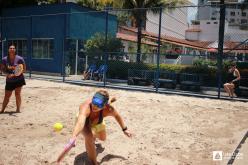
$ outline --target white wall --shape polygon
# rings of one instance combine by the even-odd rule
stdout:
[[[218,40],[219,25],[219,21],[215,20],[214,21],[212,20],[201,20],[200,23],[200,27],[201,31],[200,33],[199,40],[204,41],[214,41]],[[209,23],[211,24],[206,24]],[[216,23],[218,24],[215,24]]]
[[[219,21],[217,20],[200,20],[200,25],[194,26],[196,25],[193,25],[189,28],[192,29],[199,29],[202,31],[198,32],[186,32],[186,39],[190,40],[194,40],[198,39],[200,41],[214,41],[218,40],[219,34]],[[228,22],[226,22],[225,25],[225,33],[227,33],[228,27]]]
[[[162,35],[166,35],[182,39],[185,39],[185,30],[188,29],[187,16],[187,8],[176,8],[175,10],[171,11],[167,11],[163,12],[162,17],[162,22],[161,33]],[[158,34],[159,26],[159,16],[158,14],[154,15],[153,13],[149,12],[148,11],[146,25],[146,29],[149,33],[150,32]]]
[[[185,35],[186,39],[194,41],[198,41],[199,39],[199,34],[201,33],[195,32],[186,32],[186,33]]]
[[[238,26],[229,26],[227,30],[227,34],[226,32],[225,37],[227,40],[237,41],[235,42],[241,42],[247,39],[248,39],[248,30],[240,30]]]
[[[124,47],[124,52],[129,52],[128,50],[128,48],[129,50],[128,41],[126,41],[122,40],[122,43]]]

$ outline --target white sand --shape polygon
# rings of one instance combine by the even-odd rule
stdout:
[[[185,165],[189,164],[196,165],[226,164],[227,160],[215,163],[212,159],[212,151],[219,150],[230,153],[234,150],[244,134],[248,129],[248,107],[247,103],[241,102],[228,101],[179,96],[109,89],[110,95],[117,97],[117,102],[113,104],[123,117],[128,127],[135,134],[131,140],[125,137],[120,128],[113,118],[106,118],[107,124],[107,138],[106,142],[101,143],[104,149],[98,148],[99,153],[97,159],[103,165],[177,165]],[[88,87],[57,83],[47,81],[31,80],[26,80],[27,84],[23,89],[23,104],[21,114],[11,113],[0,114],[0,165],[28,165],[53,164],[59,154],[71,136],[74,122],[75,113],[78,109],[79,104],[87,98],[92,96],[99,88]],[[82,136],[78,140],[77,145],[65,158],[61,164],[73,164],[78,165],[87,164],[84,142]],[[62,122],[65,128],[59,133],[53,132],[53,124],[57,122]],[[15,111],[15,98],[14,94],[6,110],[8,112]],[[1,83],[0,90],[0,106],[1,106],[4,93],[4,83]],[[4,82],[1,76],[1,82]]]

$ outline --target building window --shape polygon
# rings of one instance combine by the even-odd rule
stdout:
[[[241,19],[241,24],[247,24],[248,22],[246,19]]]
[[[214,22],[214,24],[218,24],[218,22]]]
[[[192,21],[192,25],[200,25],[200,21],[196,20],[192,20],[191,23]]]
[[[206,24],[212,24],[210,22],[206,22]]]
[[[235,23],[235,19],[230,19],[230,23]]]
[[[231,17],[232,16],[235,16],[235,12],[230,12]]]
[[[8,47],[11,45],[15,45],[16,49],[17,56],[18,55],[19,55],[25,58],[26,56],[27,58],[27,51],[28,53],[27,46],[27,40],[25,39],[9,39],[8,42]]]
[[[247,13],[246,15],[246,12],[242,12],[242,16],[246,17]]]
[[[33,48],[32,58],[37,59],[53,59],[54,53],[54,39],[32,39],[32,50]]]

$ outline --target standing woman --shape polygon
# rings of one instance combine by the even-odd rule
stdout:
[[[16,102],[16,112],[20,113],[21,99],[21,90],[23,85],[26,85],[23,73],[26,70],[26,66],[24,60],[21,56],[16,55],[16,50],[14,45],[10,45],[12,46],[9,46],[8,55],[2,59],[3,67],[3,72],[6,73],[6,79],[5,94],[2,106],[0,113],[3,113],[7,105],[14,89],[15,92]]]

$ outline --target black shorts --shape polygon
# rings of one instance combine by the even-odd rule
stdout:
[[[5,90],[12,91],[19,87],[23,87],[21,86],[26,85],[25,79],[21,79],[13,82],[6,82]]]
[[[233,83],[236,89],[237,88],[238,88],[240,84],[240,83],[239,79],[238,81],[234,81]]]

